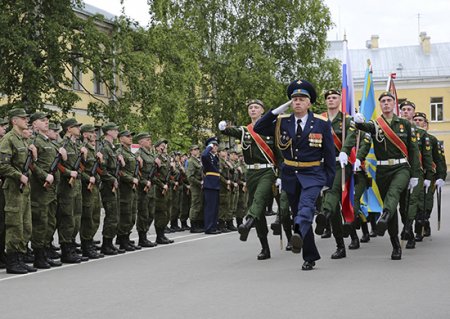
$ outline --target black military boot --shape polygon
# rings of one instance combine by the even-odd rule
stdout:
[[[52,259],[48,257],[47,253],[49,250],[53,250],[51,248],[47,248],[43,250],[45,251],[44,252],[46,260],[51,267],[58,267],[62,266],[62,262],[56,259]]]
[[[431,235],[431,230],[430,223],[428,219],[427,218],[424,222],[424,227],[423,236],[426,237],[430,237]]]
[[[75,263],[79,263],[81,262],[81,258],[77,255],[72,253],[71,244],[69,243],[62,243],[60,244],[61,248],[61,262],[64,263],[68,263],[72,264]]]
[[[226,223],[226,228],[231,231],[236,231],[238,230],[234,225],[232,218],[231,220],[227,220]]]
[[[330,222],[331,213],[330,212],[325,210],[323,213],[319,213],[316,217],[316,223],[315,234],[319,235],[323,235],[325,229]]]
[[[353,229],[350,235],[351,237],[351,242],[348,247],[351,250],[355,250],[360,248],[360,241],[355,229]]]
[[[415,247],[415,240],[413,236],[412,238],[408,239],[405,247],[407,249],[414,249]]]
[[[156,243],[158,244],[167,245],[165,244],[170,244],[170,242],[164,234],[164,229],[159,228],[155,228],[156,230],[157,237],[156,238]]]
[[[24,262],[24,258],[25,254],[21,253],[19,253],[18,256],[18,261],[22,266],[23,267],[29,272],[36,272],[37,270],[37,268],[28,265]]]
[[[270,228],[272,229],[274,237],[275,236],[279,236],[281,233],[281,226],[280,217],[277,213],[277,215],[273,223],[272,222]]]
[[[190,233],[203,233],[204,231],[204,230],[201,225],[201,222],[197,221],[191,221],[191,226]]]
[[[51,247],[47,248],[46,247],[46,252],[47,258],[52,259],[59,259],[61,256],[61,254],[56,251]]]
[[[119,235],[121,236],[116,236],[118,237],[119,245],[120,249],[124,249],[126,251],[135,251],[135,249],[130,243],[128,235]]]
[[[90,259],[98,259],[104,257],[103,253],[101,256],[98,252],[97,252],[92,241],[90,240],[82,240],[81,243],[82,253],[83,257],[86,257]]]
[[[246,219],[245,223],[241,224],[238,229],[238,231],[240,235],[240,240],[243,241],[247,241],[248,235],[250,230],[253,226],[255,222],[254,218],[252,216],[248,215],[246,218]]]
[[[376,221],[375,214],[373,213],[369,213],[369,219],[371,226],[371,232],[369,234],[370,237],[377,237]]]
[[[5,251],[0,251],[0,269],[5,269],[6,267],[6,256],[4,252]]]
[[[224,220],[219,220],[218,225],[218,230],[222,232],[223,233],[227,233],[231,231],[227,228],[226,223]]]
[[[35,248],[34,251],[34,261],[33,266],[38,269],[47,269],[51,268],[51,266],[47,261],[47,259],[45,255],[45,251],[44,248]]]
[[[401,233],[401,239],[404,240],[409,240],[415,237],[414,236],[414,235],[412,227],[413,221],[414,220],[407,220],[404,225],[403,229]]]
[[[369,234],[367,222],[362,222],[361,227],[363,235],[362,236],[360,240],[361,243],[365,243],[370,241],[370,236]]]
[[[292,251],[292,246],[291,242],[292,234],[292,223],[290,217],[289,219],[283,222],[283,229],[285,233],[287,241],[287,244],[285,250],[288,251]]]
[[[177,232],[182,231],[182,227],[181,229],[178,225],[178,219],[173,219],[172,221],[171,219],[171,224],[170,228],[173,232]]]
[[[101,249],[100,251],[105,255],[117,255],[118,253],[118,251],[113,247],[112,238],[108,238],[104,237],[103,238]]]
[[[384,209],[382,214],[380,218],[378,220],[376,224],[376,232],[378,236],[384,236],[384,234],[388,227],[388,223],[390,218],[390,213],[388,210]]]
[[[148,240],[146,232],[139,232],[139,246],[143,247],[144,248],[149,248],[157,246],[152,242]]]
[[[321,234],[321,238],[325,239],[327,238],[331,238],[332,233],[331,228],[331,224],[329,220],[328,219],[328,224],[326,226],[322,235]]]
[[[13,253],[7,253],[5,257],[6,257],[6,272],[10,274],[27,274],[28,272],[26,268],[20,263],[19,262],[19,253],[15,252]]]
[[[424,236],[423,235],[423,228],[424,230],[423,224],[424,224],[423,220],[419,220],[418,218],[415,223],[415,234],[416,232],[415,241],[418,242],[422,242]]]
[[[263,236],[265,237],[259,237],[259,238],[262,248],[261,252],[258,254],[257,259],[260,260],[270,259],[271,258],[269,246],[267,236]]]
[[[190,230],[190,228],[188,224],[187,225],[187,220],[183,221],[181,221],[181,229],[182,231],[189,230]]]
[[[130,236],[131,234],[130,232],[127,236],[128,241],[130,246],[134,247],[135,250],[140,250],[143,248],[137,243],[136,245],[134,240],[130,240]]]
[[[346,256],[346,252],[345,248],[344,239],[342,238],[335,238],[337,250],[332,254],[331,259],[338,259],[345,258]]]
[[[239,217],[236,217],[237,227],[239,227],[243,222],[243,218]]]
[[[391,256],[391,259],[394,260],[400,260],[401,258],[402,252],[400,243],[399,238],[398,236],[392,236],[390,238],[393,249]]]
[[[21,260],[26,263],[33,263],[34,261],[34,255],[32,250],[28,247],[26,249],[26,253],[21,255]]]

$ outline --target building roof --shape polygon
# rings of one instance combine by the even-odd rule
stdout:
[[[109,12],[89,4],[85,3],[84,2],[84,6],[80,8],[80,7],[74,6],[74,11],[84,14],[88,16],[92,16],[98,14],[104,16],[105,20],[113,22],[116,18],[117,17],[115,15]]]
[[[431,44],[431,50],[429,54],[424,53],[420,44],[407,46],[367,49],[353,49],[349,50],[351,68],[353,77],[355,81],[363,79],[367,65],[367,60],[370,59],[372,64],[374,80],[379,79],[387,79],[390,73],[396,73],[398,78],[403,78],[446,77],[450,76],[450,42],[445,43],[437,43]],[[343,54],[343,41],[330,41],[327,53],[327,57],[342,60]]]

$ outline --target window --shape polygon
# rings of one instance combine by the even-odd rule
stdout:
[[[431,121],[443,121],[443,98],[441,97],[433,97],[430,99],[431,115]]]
[[[75,90],[80,90],[82,89],[81,85],[82,77],[82,73],[78,66],[77,65],[73,65],[72,68],[72,88]]]
[[[103,95],[103,85],[100,76],[97,74],[95,74],[93,79],[94,89],[94,94],[101,95]]]

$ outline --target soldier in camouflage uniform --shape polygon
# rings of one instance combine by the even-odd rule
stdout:
[[[234,225],[233,221],[233,217],[237,217],[236,216],[237,207],[239,199],[239,174],[240,174],[238,170],[239,166],[237,151],[236,149],[232,149],[229,154],[229,162],[232,167],[232,185],[233,185],[231,193],[230,210],[230,218],[226,220],[226,226],[228,230],[233,231],[237,231],[237,229]]]
[[[168,197],[169,195],[169,208],[170,224],[170,228],[171,232],[178,232],[182,230],[178,225],[178,221],[180,214],[181,194],[182,182],[181,182],[184,169],[180,164],[180,152],[176,151],[172,153],[172,160],[174,168],[171,174],[171,179],[173,186],[169,188]]]
[[[117,228],[117,235],[120,248],[129,251],[133,251],[137,249],[141,249],[141,246],[133,244],[129,239],[136,218],[137,210],[137,195],[136,193],[139,182],[139,174],[140,158],[136,158],[134,154],[131,151],[132,137],[135,134],[125,129],[118,134],[119,140],[121,145],[118,150],[118,154],[122,155],[124,161],[124,165],[120,171],[119,186],[119,220]]]
[[[232,180],[233,172],[233,168],[231,164],[228,160],[228,148],[223,145],[219,146],[219,155],[220,175],[221,173],[220,180],[219,211],[218,220],[218,230],[224,233],[231,231],[227,229],[226,221],[232,218],[231,211],[232,192],[234,185]]]
[[[56,189],[55,178],[50,172],[51,166],[59,151],[55,148],[50,140],[47,136],[49,121],[49,116],[43,112],[38,112],[31,115],[30,120],[36,137],[34,141],[38,154],[38,159],[34,164],[30,178],[32,223],[33,224],[31,242],[31,246],[34,252],[34,266],[39,269],[48,269],[48,268],[62,265],[59,261],[55,261],[47,257],[47,250],[49,249],[48,232],[49,225],[48,220],[50,213],[50,204],[56,197]]]
[[[102,143],[103,145],[101,152],[103,156],[103,162],[101,170],[101,185],[100,190],[102,202],[105,214],[102,233],[103,238],[101,252],[106,255],[115,255],[119,253],[125,253],[124,249],[117,248],[113,243],[113,239],[117,233],[117,228],[119,212],[118,203],[118,179],[119,170],[124,163],[122,155],[117,154],[117,150],[114,141],[118,135],[118,126],[112,122],[108,122],[101,127],[104,135]]]
[[[0,176],[3,176],[4,180],[2,187],[4,192],[5,200],[5,235],[6,257],[6,269],[7,273],[18,274],[23,274],[36,271],[36,268],[29,266],[24,263],[22,258],[26,251],[27,244],[30,239],[32,230],[29,178],[28,179],[29,170],[23,171],[24,165],[32,149],[33,159],[37,159],[37,152],[35,147],[27,144],[23,137],[23,132],[28,126],[28,116],[24,109],[17,108],[8,111],[9,121],[12,126],[12,130],[3,137],[0,144]]]
[[[147,239],[147,233],[154,218],[155,202],[155,188],[152,181],[156,170],[155,156],[156,156],[152,150],[152,142],[150,134],[147,132],[144,132],[137,134],[136,139],[140,146],[139,150],[136,152],[136,156],[139,156],[142,160],[141,177],[138,189],[138,209],[136,227],[139,237],[139,245],[142,247],[153,247],[157,245]]]
[[[171,172],[172,170],[170,158],[167,153],[167,147],[168,141],[164,139],[159,139],[155,145],[155,149],[157,153],[157,162],[158,167],[157,172],[155,175],[154,183],[155,187],[155,216],[154,225],[157,236],[156,240],[157,244],[168,244],[173,243],[173,240],[168,239],[165,235],[164,230],[167,225],[169,219],[168,204],[168,195],[169,187],[173,187],[170,181]]]
[[[190,203],[190,187],[189,182],[186,175],[187,161],[187,154],[182,154],[180,157],[180,167],[182,168],[181,173],[181,186],[180,213],[181,231],[190,230],[190,226],[186,223],[189,217]]]
[[[202,166],[200,158],[200,150],[198,145],[192,145],[190,149],[190,157],[189,157],[186,171],[187,179],[189,183],[190,187],[191,200],[191,204],[189,212],[189,217],[191,224],[191,233],[200,233],[204,231],[203,226],[203,205],[202,182]]]
[[[64,135],[61,145],[64,145],[67,152],[67,161],[63,161],[59,167],[61,178],[57,191],[58,209],[58,213],[60,217],[58,223],[58,234],[62,252],[60,260],[64,263],[78,263],[89,260],[83,256],[78,255],[75,249],[74,239],[78,231],[77,227],[79,227],[78,218],[81,220],[82,203],[81,198],[81,186],[79,169],[75,167],[77,162],[87,155],[87,150],[84,146],[80,148],[77,144],[77,140],[80,135],[80,127],[82,124],[77,122],[75,118],[69,118],[62,123]]]
[[[103,155],[96,150],[96,142],[97,138],[94,125],[86,124],[81,126],[80,131],[85,145],[88,150],[84,165],[85,167],[81,174],[82,190],[82,215],[80,229],[81,244],[83,256],[87,257],[91,259],[96,259],[104,257],[103,253],[98,253],[93,242],[94,237],[98,229],[98,222],[100,218],[100,213],[101,209],[99,188],[100,178],[98,174],[98,169],[103,160]]]
[[[0,176],[0,270],[6,267],[5,244],[5,219],[4,210],[5,200],[3,191],[1,187],[3,184],[4,179],[3,176]],[[8,118],[0,118],[0,142],[6,132],[8,125]]]

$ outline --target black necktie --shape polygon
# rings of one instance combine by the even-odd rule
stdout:
[[[297,122],[297,128],[296,133],[297,137],[301,137],[302,134],[301,119],[298,119]]]

